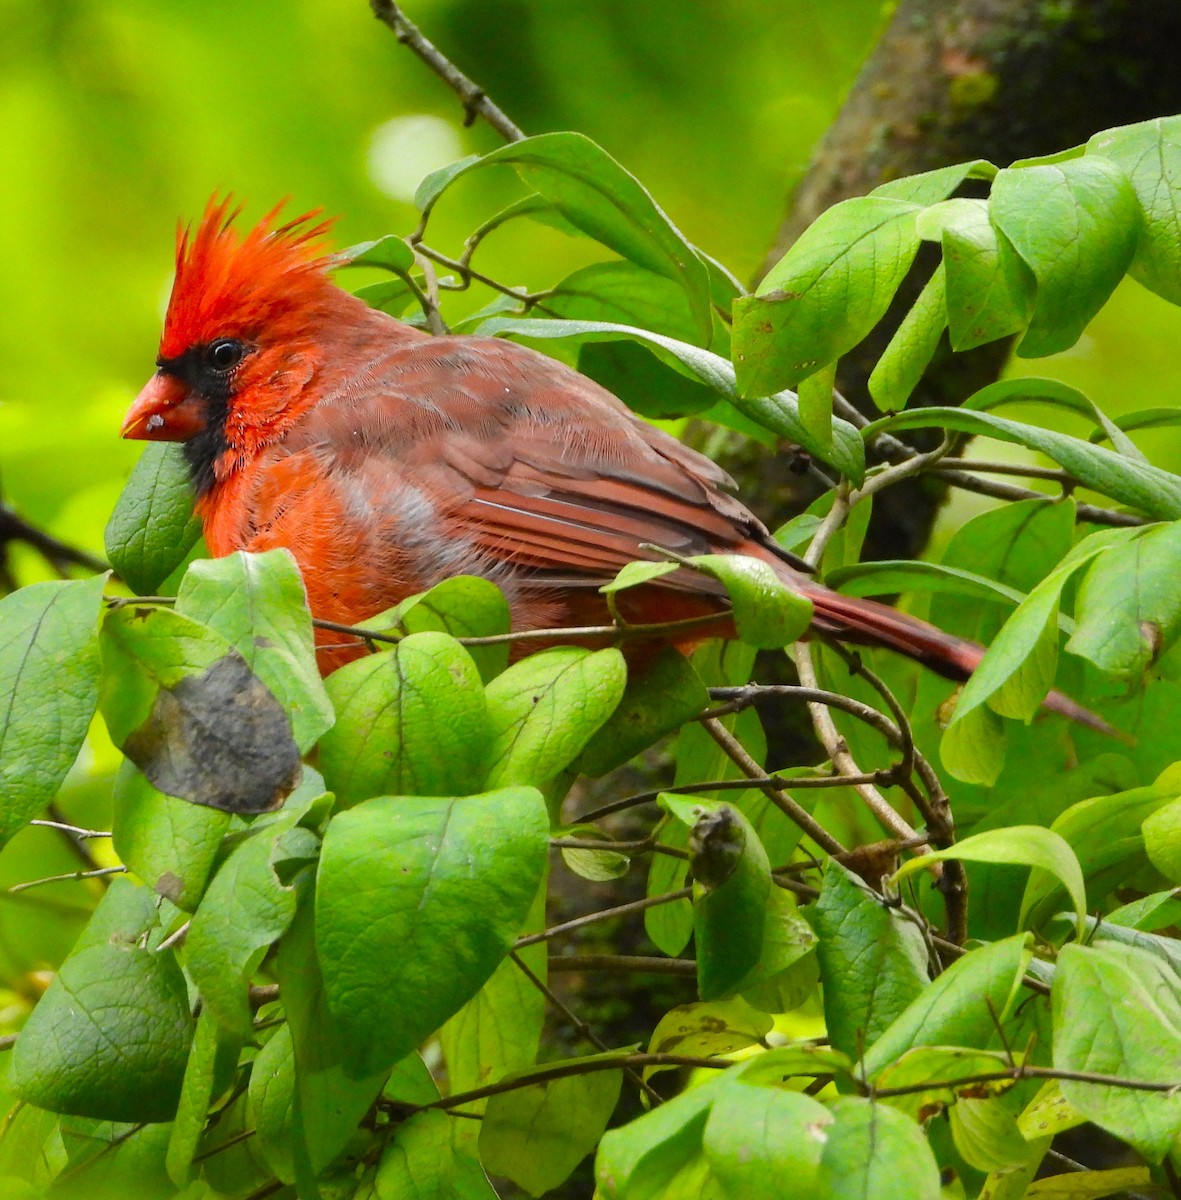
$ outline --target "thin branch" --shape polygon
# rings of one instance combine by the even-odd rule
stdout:
[[[247,1140],[256,1134],[255,1128],[242,1131],[216,1146],[193,1156],[192,1162],[197,1163],[212,1157]]]
[[[706,718],[700,722],[716,743],[747,777],[755,785],[791,820],[822,849],[833,855],[842,855],[845,851],[843,845],[818,822],[783,788],[755,782],[766,777],[762,768],[749,754],[737,739],[715,718]]]
[[[594,923],[630,915],[682,899],[689,899],[692,895],[692,887],[687,887],[679,890],[645,898],[611,908],[599,910],[520,938],[515,943],[514,950],[518,950],[585,927]]]
[[[590,1042],[601,1052],[608,1053],[613,1049],[596,1034],[594,1030],[555,994],[547,985],[528,965],[514,949],[510,954],[510,958],[532,984],[544,997],[573,1027],[577,1033]],[[654,1104],[661,1104],[664,1098],[652,1087],[634,1067],[625,1067],[624,1072],[640,1091]]]
[[[104,572],[110,569],[106,562],[89,552],[70,545],[45,532],[18,514],[6,504],[0,503],[0,555],[8,543],[21,542],[29,546],[40,554],[51,567],[61,575],[66,575],[68,566],[79,567],[94,573]]]
[[[1059,483],[1067,487],[1083,486],[1078,479],[1060,468],[1050,468],[1033,465],[949,457],[943,459],[938,465],[939,469],[959,469],[984,473],[1043,479]]]
[[[111,831],[91,830],[76,826],[64,821],[37,818],[29,822],[30,825],[54,829],[69,833],[74,837],[80,840],[86,840],[96,838],[111,838]]]
[[[551,956],[548,962],[548,968],[551,973],[565,973],[600,970],[630,973],[696,975],[697,965],[693,959],[675,959],[652,956],[589,955],[561,955]]]
[[[45,877],[12,885],[7,890],[8,894],[13,894],[46,884],[79,880],[106,876],[124,872],[128,869],[122,865],[117,865],[88,870],[82,870]]]
[[[456,67],[405,16],[398,5],[390,0],[371,0],[371,8],[375,17],[389,28],[398,40],[415,54],[457,94],[465,110],[465,127],[472,124],[480,116],[508,142],[524,140],[525,135],[487,95],[483,90]]]
[[[1101,1073],[1019,1065],[1009,1069],[987,1072],[949,1080],[937,1080],[888,1088],[875,1088],[865,1084],[865,1094],[874,1100],[916,1094],[938,1088],[958,1088],[972,1085],[1033,1079],[1057,1080],[1120,1088],[1128,1090],[1175,1095],[1181,1092],[1181,1080],[1174,1083],[1162,1083],[1130,1079]]]

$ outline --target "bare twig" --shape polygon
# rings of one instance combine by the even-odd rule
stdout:
[[[13,894],[46,884],[102,877],[124,872],[128,869],[122,865],[117,865],[88,870],[79,870],[23,882],[10,886],[7,890],[9,894]]]
[[[584,927],[594,923],[630,915],[677,900],[691,898],[693,888],[687,887],[675,891],[649,897],[611,908],[598,910],[587,915],[569,920],[536,933],[520,937],[515,944],[515,951],[526,947]]]
[[[65,576],[69,567],[79,567],[94,573],[106,571],[110,567],[102,559],[86,551],[68,544],[40,529],[18,514],[6,504],[0,503],[0,557],[8,543],[21,542],[31,547],[60,575]]]
[[[550,973],[563,973],[600,970],[632,973],[696,975],[697,965],[694,960],[665,958],[654,956],[587,955],[561,955],[551,956],[548,963]]]
[[[398,41],[405,45],[414,53],[455,92],[463,105],[466,125],[472,125],[477,117],[482,117],[508,142],[523,140],[525,135],[487,95],[483,90],[456,67],[405,16],[398,5],[390,0],[371,0],[371,8],[376,18],[391,29]]]
[[[79,840],[86,840],[96,838],[111,838],[111,831],[91,830],[76,826],[64,821],[37,818],[29,822],[30,825],[54,829],[69,833]]]

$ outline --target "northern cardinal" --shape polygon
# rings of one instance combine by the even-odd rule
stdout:
[[[314,617],[353,625],[455,574],[484,575],[504,589],[517,630],[609,624],[601,588],[627,562],[652,556],[641,545],[665,547],[681,554],[736,553],[759,558],[814,605],[814,628],[851,641],[888,646],[952,678],[967,678],[984,650],[879,603],[840,595],[809,577],[729,491],[733,481],[714,463],[639,419],[599,384],[528,348],[495,338],[429,335],[375,310],[333,283],[317,212],[278,225],[278,208],[242,236],[228,202],[213,199],[195,234],[178,233],[175,276],[154,375],[137,397],[122,427],[123,437],[183,442],[210,553],[287,547],[300,566]],[[735,636],[724,589],[700,573],[681,570],[620,595],[622,614],[630,623],[654,623],[717,613],[708,635]],[[317,629],[318,654],[325,673],[365,651],[357,638]],[[1084,720],[1092,715],[1056,692],[1046,706]],[[699,629],[682,635],[681,647],[704,636]]]

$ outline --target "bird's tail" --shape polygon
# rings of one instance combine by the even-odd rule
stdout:
[[[924,665],[944,677],[962,682],[968,679],[984,657],[985,648],[977,643],[947,633],[926,622],[872,600],[845,596],[788,567],[776,564],[781,573],[790,576],[785,582],[808,597],[814,605],[813,625],[819,632],[828,633],[846,642],[886,646]],[[1119,734],[1106,721],[1060,692],[1051,690],[1043,701],[1043,707],[1085,726],[1107,734]]]

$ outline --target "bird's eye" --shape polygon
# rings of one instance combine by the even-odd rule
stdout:
[[[213,370],[220,372],[228,372],[240,363],[247,349],[243,343],[235,339],[218,339],[209,345],[206,352],[206,358],[209,365]]]

